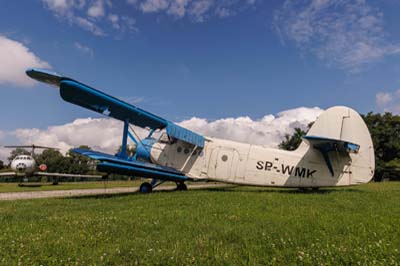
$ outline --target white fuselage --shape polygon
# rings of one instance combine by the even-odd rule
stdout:
[[[259,146],[212,138],[208,138],[204,148],[194,150],[192,145],[180,141],[170,144],[157,142],[153,146],[151,152],[153,163],[174,168],[181,171],[191,178],[196,179],[212,180],[230,183],[248,185],[290,187],[312,187],[335,186],[343,186],[369,182],[373,174],[370,169],[364,169],[351,167],[352,158],[332,154],[331,159],[335,174],[332,176],[322,156],[314,149],[303,143],[297,151],[287,151]],[[359,176],[365,176],[361,180]]]
[[[33,175],[36,169],[36,163],[32,156],[28,155],[19,155],[13,159],[11,163],[11,169],[15,172],[17,176],[29,176]]]

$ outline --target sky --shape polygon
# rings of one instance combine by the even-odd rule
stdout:
[[[400,0],[164,0],[3,0],[0,10],[0,145],[33,143],[51,145],[66,150],[79,144],[87,144],[110,153],[118,147],[121,137],[121,124],[63,101],[56,89],[29,79],[23,72],[29,68],[45,68],[80,81],[202,134],[274,147],[296,127],[305,127],[325,109],[337,105],[350,106],[361,113],[389,111],[400,114],[400,16]],[[0,148],[0,159],[5,157],[9,151]]]

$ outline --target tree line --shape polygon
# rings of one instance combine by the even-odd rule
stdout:
[[[370,112],[362,116],[371,134],[374,146],[376,166],[374,180],[379,181],[385,179],[400,180],[400,116],[387,112],[383,114]],[[34,156],[38,165],[42,164],[46,164],[48,172],[54,172],[78,174],[89,174],[95,172],[95,166],[96,162],[84,156],[74,153],[70,149],[65,156],[57,150],[48,149],[39,154]],[[302,140],[313,123],[310,123],[306,130],[299,128],[295,128],[293,135],[286,135],[283,141],[279,144],[279,148],[287,150],[295,150],[300,144]],[[30,154],[30,151],[18,148],[12,151],[8,160],[10,163],[17,155],[24,154]],[[130,157],[135,153],[135,149],[131,147],[126,151]],[[0,169],[7,167],[5,163],[0,160]],[[83,145],[78,148],[87,149],[91,149],[89,146]],[[120,146],[116,152],[121,151]]]
[[[373,141],[375,153],[375,161],[376,165],[374,179],[376,181],[381,181],[385,179],[396,180],[400,180],[400,116],[387,112],[383,114],[370,112],[367,114],[362,116],[369,130]],[[306,130],[297,127],[292,135],[286,135],[283,141],[279,145],[280,149],[291,150],[295,150],[300,145],[303,136],[305,136],[313,123],[310,123]]]

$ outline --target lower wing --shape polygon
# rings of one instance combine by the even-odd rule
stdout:
[[[85,178],[89,178],[100,179],[103,177],[100,175],[89,175],[73,174],[61,173],[57,173],[39,172],[35,172],[34,175],[39,176],[44,176],[61,177],[68,177]]]
[[[0,172],[0,176],[16,176],[16,173],[14,172],[2,172],[1,174]]]
[[[100,161],[100,162],[97,166],[97,170],[102,172],[111,173],[115,173],[134,176],[151,178],[155,178],[163,180],[178,181],[188,180],[189,178],[182,173],[173,168],[155,165],[154,164],[133,160],[125,159],[111,155],[99,152],[80,149],[74,149],[73,152],[77,153],[90,158]]]

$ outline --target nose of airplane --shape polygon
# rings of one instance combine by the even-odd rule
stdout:
[[[26,164],[24,163],[18,163],[16,167],[16,169],[20,172],[24,172],[26,168]]]

